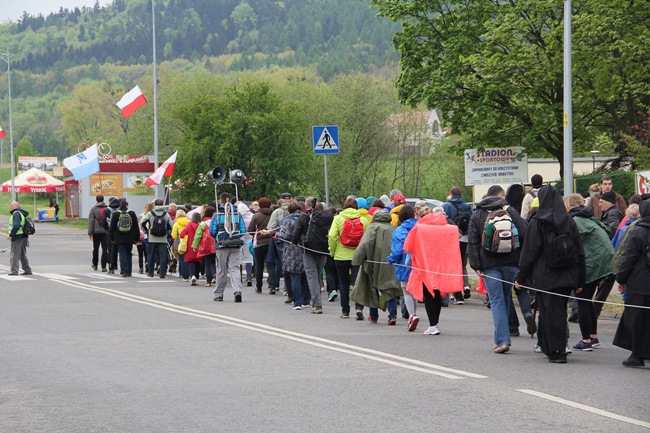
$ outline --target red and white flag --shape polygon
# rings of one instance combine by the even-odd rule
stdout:
[[[6,135],[6,134],[0,126],[0,139],[4,138]]]
[[[135,112],[139,108],[148,102],[137,84],[133,89],[123,96],[116,104],[120,109],[124,117],[127,118]]]
[[[176,158],[178,152],[177,151],[168,159],[150,176],[145,180],[145,185],[150,187],[155,185],[159,185],[162,180],[163,176],[172,176],[173,174]]]

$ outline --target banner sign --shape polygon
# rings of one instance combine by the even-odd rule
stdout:
[[[58,162],[57,157],[46,157],[24,156],[18,156],[18,172],[22,173],[32,168],[36,168],[48,174],[53,175],[54,167],[58,167]]]
[[[637,173],[637,183],[636,181],[637,189],[637,193],[641,194],[650,193],[650,171],[643,171]]]
[[[474,149],[469,149],[464,151],[465,173],[465,183],[467,186],[478,185],[483,185],[524,183],[528,181],[528,166],[527,157],[524,147],[509,147],[505,148],[488,148],[481,152]]]

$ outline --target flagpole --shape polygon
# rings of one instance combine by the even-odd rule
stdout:
[[[156,37],[155,14],[155,0],[152,0],[152,28],[153,38],[152,36],[153,44],[153,76],[154,106],[154,171],[158,169],[159,160],[158,151],[158,121],[157,98],[157,75],[156,62],[157,64],[156,55]],[[159,184],[156,188],[156,197],[160,196]]]
[[[169,185],[168,186],[165,191],[164,199],[163,200],[163,204],[166,204],[168,195],[169,195],[170,188],[172,176],[169,176],[169,181],[167,185]]]

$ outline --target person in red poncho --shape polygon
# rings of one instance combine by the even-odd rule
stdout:
[[[417,301],[424,301],[430,325],[425,334],[437,336],[440,332],[438,326],[443,297],[448,293],[453,293],[463,285],[463,277],[458,228],[454,225],[449,225],[445,215],[441,208],[430,214],[423,216],[409,233],[404,244],[404,252],[410,255],[410,263],[412,270],[406,289]]]

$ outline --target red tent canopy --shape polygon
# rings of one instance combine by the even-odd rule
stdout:
[[[36,168],[32,168],[14,177],[14,188],[15,192],[20,193],[59,192],[65,192],[65,183],[42,171]],[[0,185],[0,192],[11,192],[12,182],[13,181],[9,180]]]

